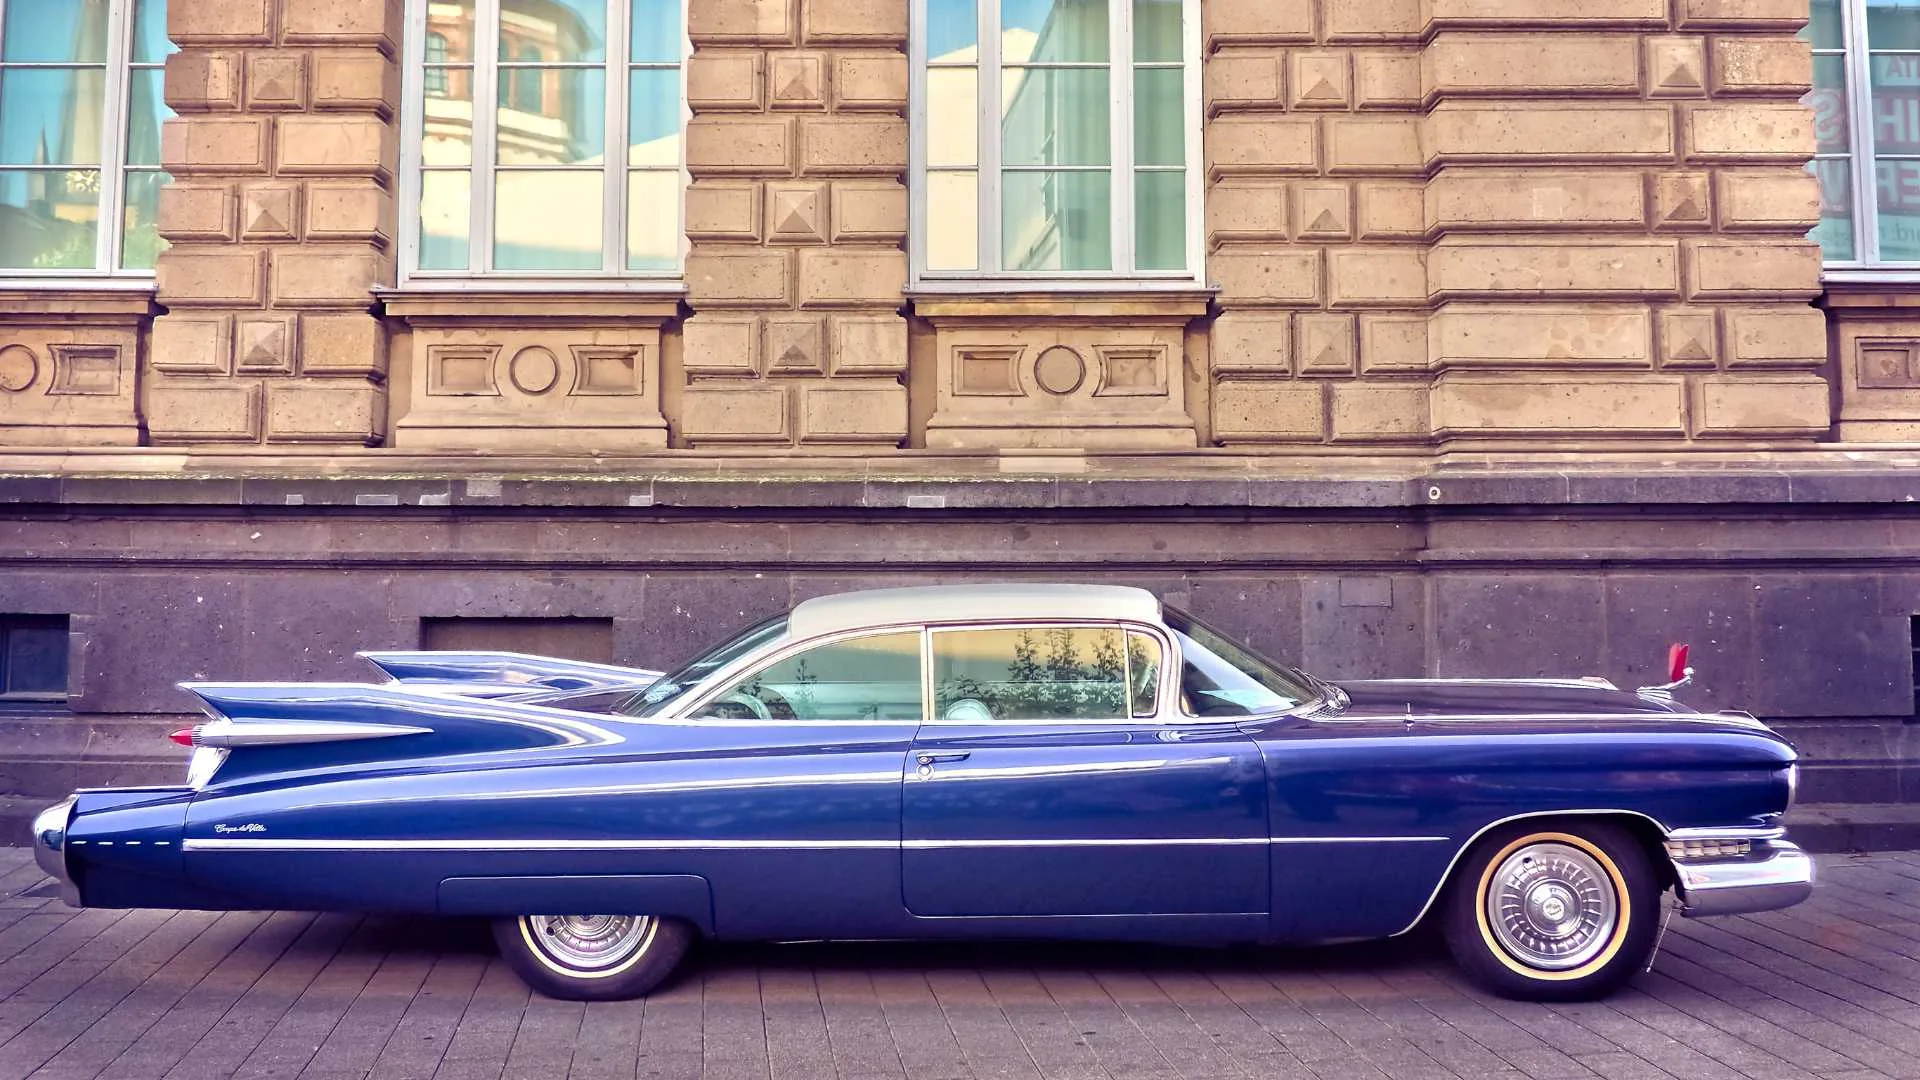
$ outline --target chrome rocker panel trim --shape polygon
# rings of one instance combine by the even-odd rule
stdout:
[[[77,799],[70,797],[42,811],[34,819],[32,829],[35,861],[43,872],[55,880],[58,886],[60,899],[68,906],[77,908],[81,906],[79,893],[67,866],[66,835]]]
[[[1684,916],[1699,917],[1765,912],[1793,906],[1809,898],[1813,892],[1814,863],[1798,846],[1783,840],[1774,840],[1765,858],[1717,861],[1673,861]]]

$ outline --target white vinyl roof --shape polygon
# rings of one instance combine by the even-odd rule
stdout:
[[[1161,622],[1161,603],[1153,594],[1138,588],[1105,585],[1004,583],[996,584],[936,586],[871,590],[824,596],[803,601],[792,610],[787,633],[794,638],[807,638],[870,626],[967,621],[1015,622],[1031,620],[1072,620]]]

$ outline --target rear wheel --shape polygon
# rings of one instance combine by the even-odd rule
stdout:
[[[501,955],[529,986],[547,996],[569,1000],[618,1000],[644,995],[669,976],[679,963],[695,936],[692,927],[683,920],[645,915],[528,915],[495,919],[491,928]]]
[[[1479,842],[1455,873],[1444,915],[1444,933],[1455,959],[1470,978],[1492,992],[1511,998],[1547,1001],[1585,1000],[1607,995],[1645,968],[1657,943],[1664,886],[1644,846],[1626,829],[1607,822],[1525,823],[1497,830]]]

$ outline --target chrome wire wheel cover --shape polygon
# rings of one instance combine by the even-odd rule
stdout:
[[[1610,873],[1594,856],[1578,848],[1557,841],[1525,845],[1509,855],[1495,870],[1485,897],[1486,920],[1501,947],[1522,964],[1545,971],[1560,971],[1579,967],[1604,950],[1613,939],[1618,921],[1619,899]]]
[[[625,965],[651,944],[656,924],[655,917],[626,915],[535,915],[521,917],[521,923],[530,944],[553,966],[577,975],[592,975]]]

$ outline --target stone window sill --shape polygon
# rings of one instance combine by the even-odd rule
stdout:
[[[122,285],[112,286],[99,282],[35,282],[28,285],[13,281],[0,281],[0,315],[16,319],[24,317],[72,315],[99,316],[149,316],[156,313],[153,283],[149,279],[141,289]]]
[[[1196,318],[1207,314],[1214,292],[1210,289],[1190,288],[1149,292],[1088,290],[1080,292],[1029,292],[959,293],[914,291],[907,294],[915,315],[930,319],[1005,318],[1094,318],[1133,319]]]
[[[569,289],[548,289],[536,293],[513,290],[485,291],[476,290],[448,291],[404,289],[379,291],[378,295],[388,315],[409,319],[476,319],[480,320],[579,319],[613,322],[639,320],[658,323],[678,316],[685,291],[617,292]]]

